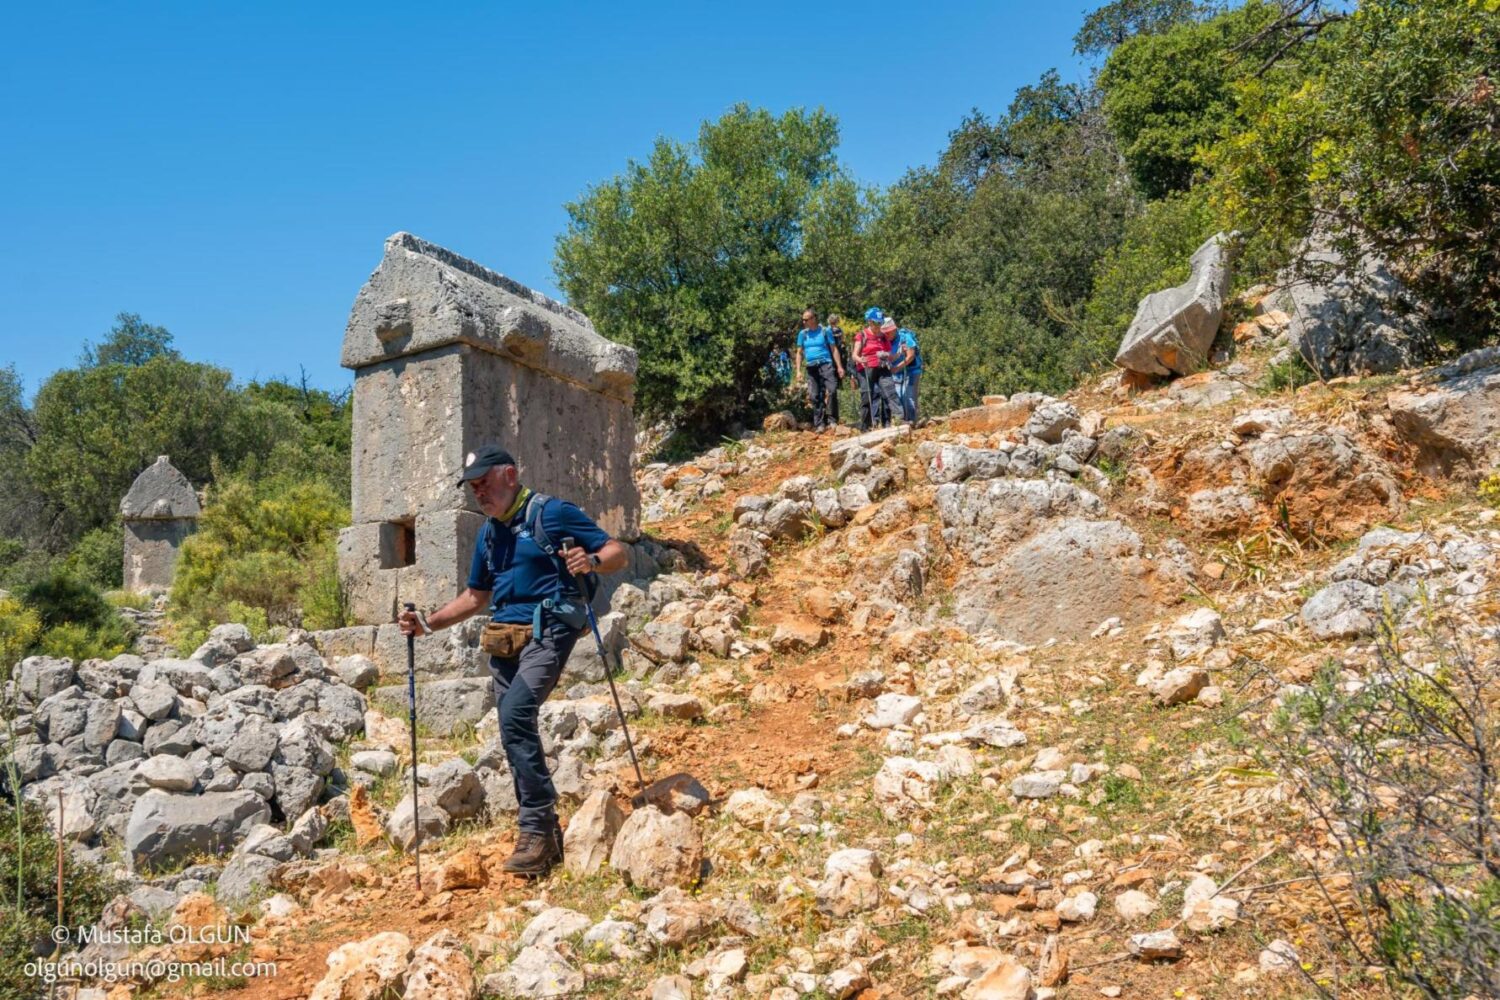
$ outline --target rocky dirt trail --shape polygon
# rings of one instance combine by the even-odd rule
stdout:
[[[1500,606],[1500,517],[1476,499],[1473,482],[1499,459],[1485,428],[1500,382],[1441,372],[1256,391],[1263,357],[1247,350],[1237,375],[1215,371],[1140,390],[1106,378],[1062,400],[1027,393],[858,441],[778,427],[682,463],[641,469],[649,533],[681,555],[675,571],[614,599],[626,636],[626,691],[653,776],[686,769],[704,780],[708,796],[621,813],[633,782],[595,684],[575,685],[558,711],[578,716],[566,802],[570,867],[533,886],[498,872],[511,843],[498,789],[424,852],[424,894],[416,893],[411,860],[382,841],[403,836],[384,784],[331,819],[333,844],[261,870],[262,889],[240,908],[255,937],[244,955],[277,963],[278,975],[154,989],[258,999],[467,996],[997,998],[1304,996],[1309,976],[1357,997],[1383,988],[1324,932],[1352,903],[1334,830],[1312,818],[1295,782],[1263,749],[1276,713],[1325,678],[1356,688],[1385,670],[1377,637],[1391,627],[1420,661],[1431,622],[1441,621],[1493,660]],[[492,756],[484,734],[424,741],[424,767],[458,757],[453,784],[428,779],[448,803]],[[397,746],[405,730],[374,712],[362,739]],[[228,919],[199,894],[178,903],[178,919]]]

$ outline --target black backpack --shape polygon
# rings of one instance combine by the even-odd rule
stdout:
[[[517,540],[528,538],[549,557],[558,562],[560,582],[572,578],[560,550],[550,537],[545,528],[542,517],[546,504],[555,498],[534,491],[527,499],[523,516],[518,523],[512,522],[508,526]],[[590,572],[583,577],[584,595],[591,604],[599,588],[598,573]],[[491,572],[498,575],[494,560],[493,535],[487,537],[486,552]],[[498,519],[490,518],[485,529],[493,531]]]

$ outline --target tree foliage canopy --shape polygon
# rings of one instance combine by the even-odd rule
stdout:
[[[1251,0],[1243,6],[1204,21],[1188,21],[1158,34],[1139,34],[1124,41],[1111,53],[1100,75],[1104,112],[1135,182],[1146,197],[1153,199],[1190,188],[1198,174],[1199,151],[1217,138],[1232,113],[1232,82],[1254,72],[1263,46],[1245,46],[1277,17],[1278,8],[1261,0]]]
[[[1086,15],[1082,25],[1074,37],[1074,54],[1089,56],[1106,54],[1132,37],[1159,33],[1182,23],[1199,18],[1209,11],[1209,5],[1195,0],[1114,0]]]
[[[1500,81],[1500,3],[1495,0],[1369,0],[1297,52],[1300,72],[1242,78],[1235,84],[1236,119],[1221,123],[1218,141],[1207,153],[1217,204],[1234,226],[1263,230],[1289,244],[1314,229],[1335,243],[1349,261],[1373,252],[1391,261],[1460,344],[1476,344],[1500,331]]]
[[[634,346],[639,354],[637,404],[647,416],[677,415],[687,421],[723,419],[742,408],[755,391],[766,388],[762,374],[769,350],[796,325],[796,317],[811,295],[855,291],[865,276],[845,248],[858,243],[868,210],[853,182],[840,170],[834,152],[839,134],[833,118],[822,111],[791,110],[779,117],[741,105],[703,127],[691,148],[659,138],[645,163],[629,162],[624,173],[595,187],[567,208],[570,225],[557,242],[555,268],[561,288],[610,335]]]

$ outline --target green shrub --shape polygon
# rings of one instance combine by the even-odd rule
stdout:
[[[151,594],[122,590],[112,590],[105,593],[104,597],[109,604],[116,609],[125,608],[140,611],[148,610],[153,607],[155,599]]]
[[[1285,391],[1293,391],[1316,380],[1317,375],[1299,352],[1292,352],[1286,360],[1272,363],[1268,365],[1261,383],[1262,390],[1268,393],[1275,393]]]
[[[1477,492],[1480,500],[1492,507],[1500,508],[1500,471],[1492,473],[1480,482]]]
[[[40,638],[42,627],[40,616],[32,609],[13,596],[0,597],[0,683],[8,680],[15,664],[29,652]]]
[[[39,946],[48,955],[53,947],[49,935],[56,919],[56,842],[48,830],[41,810],[28,803],[18,813],[14,803],[0,801],[0,905],[0,947],[6,957],[0,964],[0,997],[29,997],[38,995],[39,982],[24,977],[24,965]],[[117,889],[104,869],[66,855],[64,871],[63,924],[69,928],[94,924]]]
[[[76,663],[93,658],[110,659],[128,650],[132,639],[131,631],[123,620],[116,618],[102,626],[90,626],[79,623],[65,623],[46,630],[42,635],[37,650],[44,655],[71,659]]]
[[[91,626],[102,626],[114,618],[116,614],[99,591],[87,583],[62,570],[57,570],[26,587],[22,595],[24,601],[38,612],[44,629],[71,622]]]
[[[335,567],[336,531],[348,521],[348,510],[332,485],[320,480],[302,480],[286,475],[260,476],[234,474],[212,489],[197,531],[182,546],[168,609],[178,647],[187,649],[203,639],[214,624],[232,621],[243,623],[258,637],[277,627],[333,628],[347,623]]]
[[[109,526],[92,529],[83,535],[64,558],[61,565],[62,569],[77,579],[101,589],[117,588],[123,586],[122,527],[118,521]]]
[[[342,627],[349,622],[346,594],[339,578],[337,570],[336,546],[331,543],[324,546],[311,561],[311,575],[299,592],[302,626],[311,629],[329,629]]]

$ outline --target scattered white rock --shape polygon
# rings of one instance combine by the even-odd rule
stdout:
[[[864,724],[873,730],[888,729],[909,724],[922,709],[922,701],[914,696],[890,692],[876,696],[873,712],[864,718]]]
[[[1098,900],[1097,896],[1092,892],[1084,891],[1063,900],[1056,908],[1057,915],[1062,921],[1070,923],[1078,923],[1090,921],[1095,917]]]
[[[1151,896],[1139,890],[1131,889],[1124,892],[1115,898],[1114,903],[1116,911],[1122,919],[1132,922],[1146,918],[1157,910],[1158,904]]]

